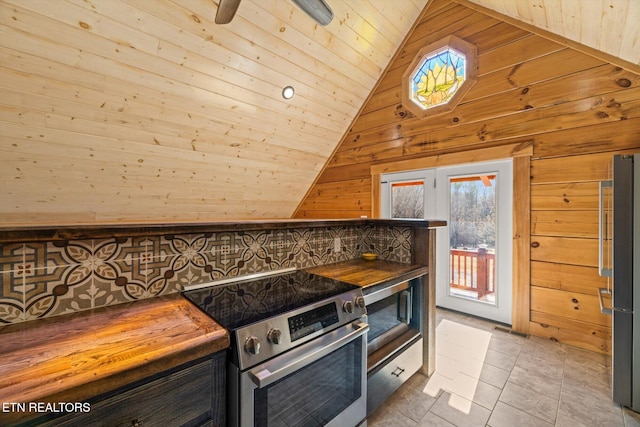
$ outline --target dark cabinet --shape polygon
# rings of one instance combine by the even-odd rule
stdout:
[[[91,403],[90,412],[69,414],[43,424],[49,426],[142,426],[146,427],[161,426],[208,426],[221,427],[226,424],[226,366],[225,351],[214,354],[211,358],[152,379],[129,389],[125,389],[101,400]]]

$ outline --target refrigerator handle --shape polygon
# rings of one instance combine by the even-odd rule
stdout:
[[[604,188],[612,188],[613,183],[611,180],[600,181],[599,186],[599,234],[598,238],[599,244],[599,275],[603,277],[612,277],[612,268],[605,268],[604,263],[604,235],[607,229],[608,224],[603,221],[604,213],[604,207],[603,198]]]
[[[603,299],[603,295],[611,295],[611,291],[609,289],[605,288],[598,288],[598,297],[600,306],[600,310],[602,314],[608,315],[612,315],[612,308],[605,308]]]

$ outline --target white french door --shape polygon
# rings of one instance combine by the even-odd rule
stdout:
[[[477,163],[389,174],[382,175],[381,190],[382,216],[389,218],[426,218],[447,219],[447,226],[436,230],[436,305],[504,323],[511,324],[512,282],[512,163],[510,159],[500,161]]]
[[[438,230],[436,240],[436,305],[508,324],[512,322],[512,203],[513,185],[511,159],[491,162],[469,164],[438,169],[436,179],[436,193],[437,217],[441,216],[447,219],[448,226]]]

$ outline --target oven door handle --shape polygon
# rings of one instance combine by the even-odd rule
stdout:
[[[405,281],[398,283],[379,290],[366,295],[364,295],[365,304],[368,305],[377,302],[399,292],[409,289],[410,285],[409,281]]]
[[[358,320],[337,329],[322,336],[299,348],[291,350],[290,352],[269,362],[263,364],[249,371],[249,376],[258,388],[263,388],[283,378],[299,369],[316,361],[363,335],[368,331],[369,325]]]

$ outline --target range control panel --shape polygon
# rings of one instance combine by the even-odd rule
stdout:
[[[316,338],[341,326],[358,319],[367,314],[361,289],[357,288],[348,292],[261,321],[253,323],[238,329],[234,332],[236,351],[232,356],[232,361],[242,370],[247,369]]]
[[[339,322],[338,312],[335,301],[331,303],[300,314],[289,318],[288,321],[290,334],[292,342],[315,332],[323,329],[331,325]]]

